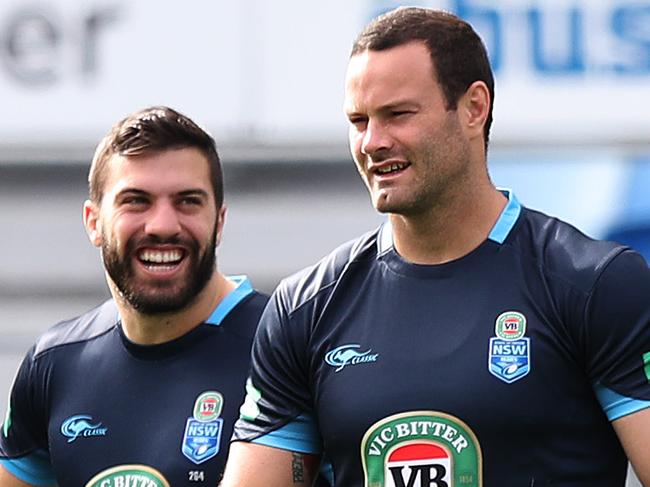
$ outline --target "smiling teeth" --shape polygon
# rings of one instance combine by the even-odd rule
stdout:
[[[394,163],[389,166],[385,166],[377,169],[377,172],[381,174],[385,174],[391,172],[403,169],[407,167],[407,164],[403,163]]]
[[[145,262],[158,263],[166,263],[180,261],[182,257],[182,253],[178,250],[164,251],[158,251],[146,250],[140,253],[140,260]]]

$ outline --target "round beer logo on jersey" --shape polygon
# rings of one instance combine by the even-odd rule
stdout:
[[[482,487],[482,455],[479,443],[475,435],[463,421],[448,414],[432,411],[417,411],[397,414],[380,420],[368,429],[363,438],[361,446],[361,453],[366,487]]]
[[[495,328],[495,332],[498,337],[505,340],[516,340],[524,336],[526,329],[526,319],[523,314],[515,311],[508,311],[499,315],[496,321]]]
[[[160,472],[146,465],[137,465],[123,465],[110,468],[98,474],[87,483],[85,487],[117,487],[136,486],[159,487],[170,487],[169,483]]]
[[[515,311],[507,311],[499,315],[495,324],[495,337],[489,338],[488,369],[490,373],[505,383],[510,384],[522,379],[530,373],[531,367],[531,346],[530,339],[524,336],[526,332],[526,318],[522,313]]]
[[[209,422],[218,418],[222,412],[223,404],[223,397],[219,392],[213,391],[206,391],[199,395],[195,402],[193,413],[194,419],[201,422]]]

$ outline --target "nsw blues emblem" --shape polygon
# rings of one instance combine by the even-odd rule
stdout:
[[[196,399],[193,411],[193,417],[188,418],[186,424],[181,448],[183,455],[196,464],[200,464],[217,455],[220,449],[220,444],[223,427],[223,419],[219,417],[221,413],[223,405],[223,396],[218,392],[212,391],[208,391],[203,393]]]
[[[489,372],[501,380],[509,384],[521,379],[530,372],[530,338],[524,337],[526,330],[526,319],[524,315],[514,310],[500,314],[496,321],[495,330],[496,336],[491,338],[489,344],[488,366]]]

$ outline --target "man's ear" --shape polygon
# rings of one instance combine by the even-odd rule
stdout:
[[[491,102],[489,90],[486,84],[482,81],[474,81],[461,98],[459,102],[459,109],[462,109],[462,114],[464,121],[464,125],[471,137],[483,137],[484,128],[489,112]]]
[[[218,210],[217,214],[216,229],[216,246],[219,246],[222,236],[225,223],[227,208],[224,203]]]
[[[83,207],[83,214],[82,214],[84,226],[89,239],[92,245],[99,247],[102,245],[102,234],[99,219],[99,209],[96,204],[89,200],[85,200]]]

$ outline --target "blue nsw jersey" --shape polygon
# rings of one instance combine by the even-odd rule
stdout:
[[[75,487],[138,486],[216,486],[223,471],[230,437],[244,394],[244,387],[249,368],[252,337],[267,298],[253,290],[249,281],[243,277],[232,278],[239,285],[225,297],[207,320],[182,337],[160,345],[143,346],[132,343],[123,333],[116,306],[112,300],[77,318],[57,325],[46,332],[29,351],[20,368],[10,396],[10,408],[0,434],[0,461],[6,469],[29,484]]]
[[[486,241],[464,257],[439,265],[415,265],[404,260],[395,250],[389,224],[337,249],[320,263],[282,282],[265,311],[253,347],[253,363],[247,398],[235,430],[235,439],[309,453],[324,453],[332,463],[336,486],[520,487],[524,486],[623,487],[627,461],[610,422],[650,405],[650,272],[643,258],[626,247],[610,242],[592,240],[564,222],[525,208],[510,194],[509,202]]]

